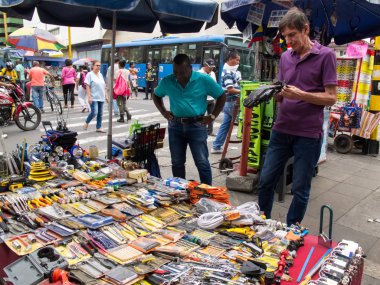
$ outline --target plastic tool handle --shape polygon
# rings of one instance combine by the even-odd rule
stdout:
[[[302,278],[304,272],[311,257],[314,251],[315,247],[312,247],[310,250],[306,260],[305,261],[302,268],[301,273],[300,271],[299,275],[297,279],[297,282],[300,282]]]

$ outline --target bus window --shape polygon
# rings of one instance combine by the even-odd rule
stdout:
[[[119,58],[127,61],[128,62],[129,62],[130,54],[130,48],[126,47],[122,47],[120,48],[119,48],[118,52],[118,56]]]
[[[158,67],[159,64],[161,59],[160,52],[160,48],[150,47],[148,49],[147,56],[148,54],[147,61],[148,63],[149,61],[152,65],[153,66]]]
[[[189,43],[191,44],[183,43],[185,44],[180,44],[178,49],[178,53],[183,54],[185,54],[189,56],[192,65],[193,64],[197,63],[200,64],[201,62],[201,54],[197,48],[197,44],[195,43]]]
[[[144,62],[144,58],[143,55],[144,55],[143,51],[144,51],[143,47],[131,47],[126,49],[130,50],[129,51],[128,57],[124,59],[128,60],[128,62],[136,62],[136,63],[140,62]]]
[[[220,58],[220,52],[221,52],[220,48],[206,47],[204,47],[203,50],[203,58],[202,67],[205,60],[210,59],[208,58],[214,59],[215,63],[215,67],[214,71],[216,76],[217,81],[219,82],[219,76]]]
[[[106,63],[109,64],[110,62],[110,49],[108,48],[103,48],[102,50],[101,57],[101,61],[102,63]]]
[[[159,63],[172,63],[174,58],[177,54],[178,49],[177,45],[164,45],[163,47],[162,45],[162,50],[161,54],[162,54],[161,58],[161,62]]]

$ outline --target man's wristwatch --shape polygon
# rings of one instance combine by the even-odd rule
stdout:
[[[210,114],[211,119],[214,120],[216,119],[216,116],[212,114]]]

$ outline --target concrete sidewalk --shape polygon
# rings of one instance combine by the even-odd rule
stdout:
[[[337,241],[344,239],[357,241],[363,248],[367,255],[362,285],[373,285],[380,284],[380,222],[368,223],[368,219],[380,218],[380,157],[365,156],[358,152],[344,155],[337,153],[330,147],[327,153],[327,161],[320,165],[318,174],[312,181],[311,197],[303,225],[310,229],[310,234],[318,235],[320,209],[323,204],[330,204],[334,210],[333,239]],[[286,221],[286,215],[292,196],[287,194],[284,203],[275,202],[273,209],[272,218],[282,221]],[[210,154],[210,161],[213,165],[213,185],[226,185],[226,174],[221,173],[217,168],[220,155]],[[166,150],[159,152],[158,157],[161,169],[162,177],[171,177],[170,152]],[[251,200],[257,201],[257,196],[251,193],[230,192],[232,205],[238,205]],[[187,178],[198,180],[199,176],[191,155],[188,150],[187,161]],[[236,146],[232,145],[228,155],[235,156],[239,154],[240,145]],[[327,219],[323,230],[327,233]]]

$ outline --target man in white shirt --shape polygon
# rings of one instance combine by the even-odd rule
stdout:
[[[208,75],[216,82],[217,82],[215,73],[213,70],[215,67],[215,62],[214,60],[210,58],[211,59],[205,59],[203,67],[197,72],[203,73]],[[215,105],[215,100],[213,97],[209,96],[207,98],[207,114],[209,115],[213,112]],[[213,126],[214,120],[208,124],[208,135],[212,136],[216,136],[213,133]]]

